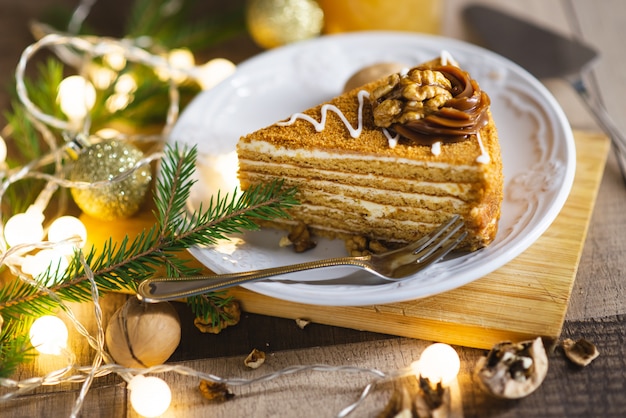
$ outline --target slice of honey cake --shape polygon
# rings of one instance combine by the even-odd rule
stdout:
[[[349,91],[331,100],[243,137],[238,141],[239,179],[243,190],[254,184],[283,179],[286,186],[297,186],[300,204],[289,211],[293,219],[276,221],[273,226],[288,229],[297,224],[304,224],[315,234],[346,239],[355,236],[389,243],[414,241],[457,213],[463,217],[468,235],[461,248],[473,251],[487,245],[495,238],[503,194],[502,162],[496,128],[489,108],[490,100],[473,79],[443,53],[441,58]]]

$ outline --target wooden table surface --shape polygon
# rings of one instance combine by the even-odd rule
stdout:
[[[626,416],[626,297],[624,293],[626,269],[626,192],[615,159],[609,155],[584,247],[561,337],[586,338],[597,345],[602,355],[586,368],[575,368],[556,352],[550,354],[550,370],[542,386],[529,397],[515,401],[498,400],[477,389],[470,373],[483,350],[457,347],[462,363],[458,380],[462,396],[463,415],[467,417],[501,417]],[[303,331],[291,320],[245,313],[239,324],[217,335],[197,334],[186,309],[180,306],[183,323],[183,341],[170,361],[224,377],[248,377],[293,365],[310,364],[344,365],[393,370],[407,366],[430,342],[310,323]],[[344,407],[355,401],[361,390],[369,381],[368,376],[312,372],[292,376],[263,384],[235,388],[236,398],[222,404],[209,403],[198,395],[196,380],[173,374],[163,376],[173,390],[173,403],[164,416],[261,417],[333,417]],[[623,101],[626,96],[626,55],[623,48],[626,35],[626,3],[622,0],[527,0],[523,2],[503,2],[488,0],[480,3],[490,3],[563,33],[579,37],[597,48],[602,55],[589,79],[591,85],[605,104],[620,129],[626,131],[626,113]],[[54,5],[61,5],[70,10],[76,2],[67,0],[0,0],[0,81],[4,87],[10,80],[21,51],[33,40],[26,24]],[[0,405],[0,416],[67,416],[77,395],[77,386],[45,387],[21,398]],[[81,415],[99,417],[138,416],[129,406],[126,385],[120,378],[110,376],[96,380],[88,395]],[[564,81],[542,79],[556,97],[576,130],[598,132],[598,128],[578,97]],[[99,30],[112,35],[120,34],[125,6],[123,1],[103,2],[94,8],[91,18]],[[446,0],[442,34],[459,39],[472,40],[458,13],[470,0]],[[261,51],[246,36],[216,50],[214,54],[240,61]],[[391,387],[382,386],[372,394],[354,415],[373,417],[384,407]],[[254,348],[268,352],[268,360],[258,373],[244,369],[243,358]],[[44,356],[21,370],[16,378],[21,379],[40,374],[55,367],[53,360]],[[81,364],[89,364],[93,352],[82,343],[71,342]],[[122,302],[123,296],[110,294],[102,303],[108,313]],[[0,89],[0,110],[8,107],[7,88]],[[89,318],[90,306],[76,306],[78,314]]]

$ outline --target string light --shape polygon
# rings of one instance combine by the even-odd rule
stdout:
[[[26,255],[23,260],[21,269],[24,273],[29,274],[34,278],[38,278],[49,269],[50,269],[54,274],[49,283],[43,283],[47,286],[51,286],[56,283],[57,279],[63,276],[69,266],[69,262],[67,258],[67,253],[58,248],[52,248],[50,249],[43,249],[32,255]]]
[[[222,58],[215,58],[203,65],[194,69],[192,73],[194,77],[203,90],[209,90],[235,72],[236,66],[229,60]]]
[[[446,344],[440,343],[436,343],[427,347],[422,353],[418,361],[412,363],[412,367],[416,375],[420,375],[425,378],[434,383],[440,382],[444,385],[447,385],[457,377],[460,369],[460,360],[458,355],[452,347]]]
[[[185,48],[179,48],[170,50],[166,56],[169,66],[157,67],[155,71],[160,80],[165,81],[172,79],[175,83],[179,84],[183,82],[187,79],[187,71],[179,71],[182,70],[187,70],[192,69],[195,65],[195,59],[191,51]]]
[[[100,90],[104,90],[109,88],[118,75],[118,73],[112,69],[99,65],[95,63],[90,63],[87,67],[86,72],[89,78],[96,89]]]
[[[44,216],[40,210],[32,206],[25,212],[17,214],[8,219],[4,226],[4,237],[7,244],[11,247],[23,244],[30,244],[38,242],[42,240],[44,236],[44,230],[43,226]]]
[[[147,418],[160,416],[169,408],[171,401],[171,390],[165,381],[155,376],[150,376],[136,375],[128,384],[128,389],[130,392],[130,404],[137,413]]]
[[[46,315],[35,320],[30,329],[29,335],[31,343],[36,350],[43,354],[53,354],[57,355],[67,348],[68,330],[64,322],[56,316]]]
[[[85,226],[81,220],[73,216],[66,215],[56,218],[52,223],[48,229],[47,235],[50,242],[59,243],[74,238],[79,238],[73,242],[57,246],[57,248],[66,254],[72,254],[76,248],[84,248],[87,238],[87,231]]]
[[[57,100],[62,111],[71,121],[80,121],[86,117],[88,113],[94,106],[96,98],[96,92],[94,86],[82,76],[74,75],[62,80],[58,88]]]
[[[110,67],[114,71],[118,72],[125,68],[127,61],[124,55],[124,50],[120,49],[116,51],[114,50],[108,53],[103,56],[103,62]]]
[[[6,160],[7,154],[7,147],[6,142],[2,136],[0,136],[0,166],[4,164]]]

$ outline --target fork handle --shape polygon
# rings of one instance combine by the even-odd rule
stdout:
[[[246,283],[257,281],[273,276],[302,271],[335,266],[353,266],[365,269],[370,269],[369,262],[371,255],[333,258],[290,265],[250,271],[192,277],[163,277],[146,279],[139,284],[137,291],[138,298],[147,302],[159,302],[185,298],[232,287]]]

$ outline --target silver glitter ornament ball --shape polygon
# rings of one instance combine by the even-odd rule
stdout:
[[[151,180],[151,171],[149,165],[144,165],[122,180],[96,187],[80,188],[72,188],[71,193],[75,202],[83,212],[98,219],[105,220],[112,220],[130,217],[137,212],[142,203]],[[108,140],[90,146],[74,161],[69,176],[71,180],[91,183],[111,180],[134,167],[136,163],[143,158],[143,153],[138,148],[131,144],[114,140]]]

